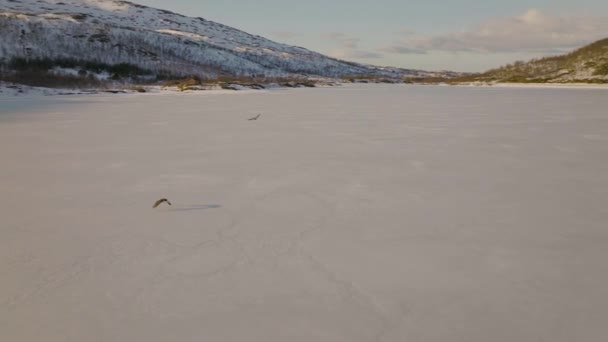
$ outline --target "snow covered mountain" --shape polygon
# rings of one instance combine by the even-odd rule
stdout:
[[[192,18],[164,10],[152,8],[125,1],[99,0],[0,0],[0,63],[5,67],[15,60],[77,61],[81,64],[98,65],[117,65],[124,63],[157,75],[161,74],[180,77],[193,76],[208,78],[241,76],[246,77],[256,76],[279,77],[292,76],[353,77],[362,76],[395,77],[429,76],[426,72],[393,68],[381,68],[338,60],[302,48],[282,44],[201,18]]]
[[[474,75],[468,78],[475,81],[498,82],[535,83],[569,83],[573,82],[596,83],[608,83],[608,38],[595,42],[574,51],[568,54],[537,59],[527,62],[517,62],[478,75]]]

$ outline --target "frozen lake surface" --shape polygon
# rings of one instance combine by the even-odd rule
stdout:
[[[184,341],[328,342],[375,341],[550,342],[601,341],[608,337],[608,91],[595,90],[386,86],[352,86],[332,88],[182,95],[150,95],[0,98],[0,341],[47,341],[179,342]],[[150,208],[161,196],[171,199],[173,207]],[[261,113],[259,121],[246,120]]]

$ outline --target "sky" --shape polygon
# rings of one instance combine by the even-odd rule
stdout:
[[[170,0],[131,0],[145,5],[166,9],[189,16],[202,17],[286,44],[300,46],[335,57],[368,64],[430,70],[483,71],[516,61],[563,53],[599,39],[608,37],[608,0],[510,0],[506,1],[476,0],[293,0]]]

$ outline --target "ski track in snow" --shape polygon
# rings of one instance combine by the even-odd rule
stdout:
[[[1,98],[0,117],[0,184],[3,193],[0,202],[0,341],[148,341],[450,341],[598,341],[608,334],[603,320],[608,314],[607,222],[608,180],[608,123],[606,90],[539,89],[353,85],[334,88],[237,92],[205,92],[188,95],[89,95],[65,97],[26,96]],[[170,199],[174,206],[150,207],[161,196]],[[247,119],[262,112],[258,122]]]

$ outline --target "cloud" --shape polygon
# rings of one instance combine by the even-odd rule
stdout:
[[[300,36],[302,34],[290,31],[275,31],[271,34],[278,38],[283,39],[289,39]]]
[[[382,51],[389,53],[402,54],[427,54],[428,50],[416,48],[397,44],[395,45],[383,48]]]
[[[422,53],[430,51],[469,52],[494,53],[519,52],[554,53],[569,50],[608,36],[608,17],[578,16],[556,17],[547,15],[536,9],[529,9],[520,16],[508,18],[496,18],[483,23],[473,30],[456,33],[450,33],[427,37],[414,37],[399,41],[381,50],[386,52],[403,54]]]
[[[394,33],[401,36],[410,36],[416,34],[416,31],[412,29],[408,28],[403,28],[399,30]]]
[[[376,59],[384,57],[379,53],[369,51],[357,50],[338,50],[331,54],[335,57],[343,59]]]
[[[334,57],[344,59],[374,59],[381,58],[384,56],[381,54],[376,52],[366,51],[359,48],[360,39],[346,35],[347,34],[336,32],[331,32],[323,35],[323,38],[339,46],[340,47],[330,53]]]

